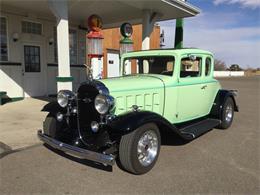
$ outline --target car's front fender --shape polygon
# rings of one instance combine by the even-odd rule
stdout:
[[[57,101],[52,101],[54,102],[50,102],[43,107],[41,111],[46,112],[52,113],[55,114],[59,112],[66,112],[66,109],[62,108],[58,103]]]
[[[148,111],[132,111],[117,116],[114,120],[111,121],[108,125],[112,132],[119,134],[126,134],[131,132],[143,125],[149,123],[155,123],[161,131],[162,130],[167,130],[165,129],[171,130],[181,136],[180,133],[176,127],[163,117],[160,115],[156,113]]]

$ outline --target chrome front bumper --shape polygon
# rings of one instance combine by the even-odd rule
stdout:
[[[77,147],[64,143],[45,135],[42,132],[42,130],[38,130],[38,136],[40,140],[54,148],[58,149],[69,154],[74,155],[81,158],[86,159],[97,162],[102,163],[106,165],[113,165],[115,162],[115,156],[111,155],[107,155],[95,152]]]

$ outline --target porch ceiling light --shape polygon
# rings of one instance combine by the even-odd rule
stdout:
[[[52,45],[54,42],[54,38],[50,37],[52,38],[49,38],[49,45]]]
[[[14,42],[18,41],[19,37],[19,34],[17,33],[13,33],[13,40]]]

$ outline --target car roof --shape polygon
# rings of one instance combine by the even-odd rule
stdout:
[[[142,50],[129,52],[123,55],[125,56],[122,57],[138,56],[139,54],[143,56],[144,55],[152,55],[158,53],[162,54],[164,53],[168,55],[172,53],[175,54],[180,54],[178,55],[184,54],[188,54],[186,53],[193,54],[201,54],[214,55],[211,52],[204,50],[196,48],[183,48],[179,49],[171,48],[164,49],[160,48],[162,49],[158,49]]]

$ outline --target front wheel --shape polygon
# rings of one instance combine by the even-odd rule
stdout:
[[[132,132],[123,136],[122,137],[120,142],[119,151],[119,156],[120,162],[124,169],[130,172],[138,175],[146,173],[152,169],[155,164],[157,160],[159,155],[161,142],[160,133],[158,128],[154,123],[150,123],[142,126],[138,128]]]
[[[62,130],[66,129],[66,124],[65,122],[61,122],[57,121],[56,116],[55,118],[54,114],[49,113],[45,119],[43,123],[43,130],[44,134],[48,135],[49,137],[57,139],[63,135],[61,134],[64,134]],[[68,134],[68,133],[69,132],[65,133]]]

